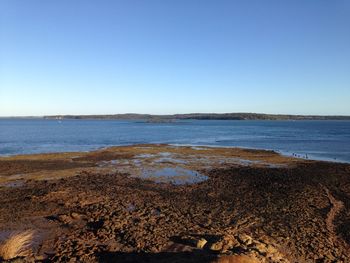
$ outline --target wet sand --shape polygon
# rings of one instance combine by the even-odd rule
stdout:
[[[137,146],[114,147],[92,152],[27,155],[0,158],[0,239],[6,239],[10,232],[31,229],[37,231],[31,254],[24,261],[53,262],[211,262],[224,261],[225,256],[244,255],[259,262],[350,262],[350,165],[298,159],[282,156],[274,152],[233,148],[181,147],[166,145],[135,145]]]

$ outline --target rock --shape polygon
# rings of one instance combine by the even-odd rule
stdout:
[[[267,249],[265,244],[261,243],[257,243],[255,246],[256,249],[261,253],[266,253]]]
[[[18,257],[20,258],[15,258],[7,261],[7,262],[16,263],[24,263],[29,262],[24,258]]]
[[[249,245],[253,243],[253,241],[252,237],[248,236],[250,235],[245,234],[241,234],[237,237],[246,245]]]
[[[223,244],[222,251],[224,252],[232,249],[239,246],[240,244],[237,239],[233,236],[229,235],[225,236],[224,236],[223,240]]]
[[[334,261],[335,259],[335,257],[334,256],[330,254],[326,254],[325,256],[328,261]]]
[[[80,219],[81,217],[81,215],[75,212],[72,212],[71,215],[72,218],[75,219]]]
[[[217,252],[222,250],[223,248],[223,242],[216,242],[212,244],[211,244],[209,249],[213,251],[216,251]]]
[[[62,214],[63,215],[59,215],[58,218],[60,222],[64,223],[68,224],[66,223],[70,223],[71,219],[68,215]]]
[[[255,263],[260,263],[262,262],[255,257],[251,255],[250,256],[246,255],[231,255],[229,256],[224,256],[220,257],[215,261],[213,262],[218,263]]]
[[[278,253],[278,250],[274,247],[270,245],[268,245],[266,249],[266,252],[270,254],[273,254]]]
[[[207,244],[207,240],[203,238],[202,238],[198,240],[196,246],[198,248],[203,249],[206,244]]]

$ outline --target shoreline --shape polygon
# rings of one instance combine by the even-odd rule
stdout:
[[[228,148],[253,150],[268,151],[266,152],[272,151],[283,156],[288,157],[304,160],[316,161],[337,163],[350,164],[350,161],[345,160],[341,159],[337,159],[328,157],[318,157],[311,153],[305,153],[303,158],[301,153],[296,153],[283,150],[274,149],[266,148],[259,148],[239,146],[212,145],[208,144],[189,144],[167,143],[132,143],[130,144],[126,144],[103,146],[92,148],[87,150],[75,151],[66,151],[44,152],[33,153],[11,154],[0,154],[0,158],[7,158],[19,156],[41,155],[44,154],[52,154],[75,153],[86,153],[98,151],[103,150],[108,150],[108,148],[121,147],[131,147],[139,145],[170,145],[180,147],[194,147],[199,146],[197,147],[220,148]],[[304,157],[307,156],[307,158]]]
[[[64,176],[70,176],[86,168],[93,170],[99,170],[101,162],[113,160],[114,157],[117,161],[125,156],[124,162],[128,162],[127,159],[132,159],[139,155],[157,152],[172,152],[176,155],[181,155],[184,148],[186,154],[196,154],[203,155],[200,150],[204,150],[204,154],[207,159],[205,162],[210,162],[209,158],[215,158],[215,162],[210,164],[212,166],[220,166],[220,163],[225,159],[227,155],[231,156],[235,156],[236,159],[229,158],[227,161],[237,165],[242,165],[240,159],[247,164],[254,164],[254,162],[260,162],[262,163],[271,161],[273,162],[277,161],[277,165],[280,163],[290,163],[307,161],[309,160],[300,159],[282,155],[275,151],[258,149],[231,147],[218,147],[198,145],[157,144],[135,144],[131,145],[102,147],[96,150],[86,151],[44,153],[26,154],[0,157],[0,164],[4,161],[11,164],[12,161],[20,166],[15,169],[19,173],[14,173],[8,177],[4,176],[0,169],[0,183],[12,179],[17,180],[34,179],[38,178],[45,179],[45,175],[40,173],[40,165],[35,165],[35,170],[32,166],[32,162],[36,163],[40,159],[45,172],[45,162],[52,163],[47,173],[50,174],[52,168],[55,179],[62,171]],[[144,166],[153,161],[151,157],[142,161]],[[197,160],[190,160],[198,168]],[[93,156],[88,162],[83,158],[91,158],[88,156]],[[20,170],[22,166],[25,167],[25,173]],[[56,164],[53,170],[52,164]],[[260,153],[261,156],[257,155],[254,153]],[[61,164],[64,169],[60,169]],[[184,169],[186,165],[182,165]],[[192,168],[190,164],[188,168]],[[185,155],[184,159],[188,158]]]
[[[0,241],[6,241],[9,233],[27,230],[34,231],[35,240],[25,259],[40,262],[66,262],[70,260],[81,262],[223,262],[227,258],[247,257],[253,262],[315,262],[350,261],[350,233],[348,229],[350,206],[350,165],[346,164],[290,158],[271,151],[236,148],[217,148],[198,146],[184,146],[139,144],[141,145],[112,147],[89,152],[57,153],[28,155],[0,158],[0,211]]]

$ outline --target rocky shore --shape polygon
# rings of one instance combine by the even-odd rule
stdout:
[[[165,145],[138,145],[134,146],[116,147],[86,153],[65,153],[0,157],[0,255],[5,262],[323,262],[350,262],[350,164],[345,164],[305,160],[281,156],[275,152],[232,148],[184,147]],[[1,254],[1,247],[16,233],[20,233],[27,230],[33,231],[33,238],[25,251],[12,259]]]

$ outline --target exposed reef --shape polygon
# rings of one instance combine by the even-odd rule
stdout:
[[[134,145],[136,146],[113,147],[92,152],[46,154],[0,157],[0,239],[5,243],[11,234],[31,230],[34,236],[29,250],[22,257],[24,262],[115,262],[350,262],[349,246],[350,242],[350,164],[345,164],[298,159],[282,156],[274,152],[233,148],[181,147],[166,145]]]

